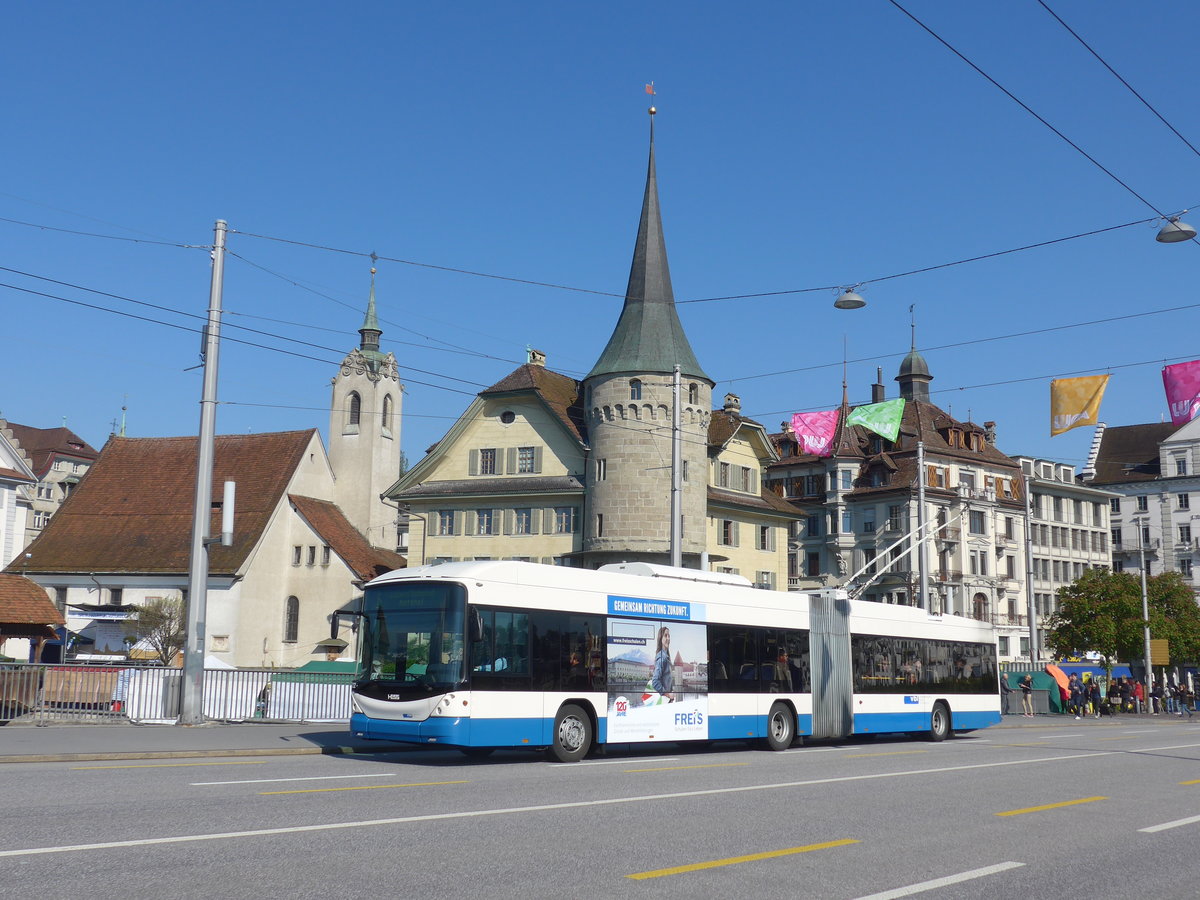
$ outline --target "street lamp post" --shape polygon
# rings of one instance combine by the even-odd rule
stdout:
[[[1137,526],[1138,530],[1141,597],[1144,638],[1144,662],[1145,672],[1144,677],[1146,697],[1146,702],[1149,703],[1152,689],[1151,650],[1151,638],[1149,624],[1147,578],[1145,548],[1145,538],[1141,520]]]

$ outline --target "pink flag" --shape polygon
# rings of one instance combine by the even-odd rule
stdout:
[[[834,436],[838,422],[839,409],[818,412],[794,414],[792,420],[792,430],[799,446],[799,453],[825,457],[831,455]]]
[[[1195,418],[1200,411],[1200,360],[1165,366],[1162,375],[1173,425],[1183,425]]]

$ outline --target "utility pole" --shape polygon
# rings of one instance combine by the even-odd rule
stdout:
[[[215,222],[208,318],[204,336],[203,384],[197,454],[197,475],[189,571],[181,695],[179,725],[197,725],[203,722],[203,687],[208,565],[208,532],[211,518],[220,321],[227,223],[222,219]]]
[[[681,422],[680,405],[681,383],[681,373],[679,363],[673,366],[672,389],[673,399],[671,457],[671,483],[670,506],[671,525],[670,532],[671,566],[682,567],[682,505]]]
[[[1032,667],[1037,667],[1039,660],[1039,653],[1037,635],[1036,606],[1033,588],[1034,584],[1034,561],[1032,553],[1032,513],[1031,500],[1032,478],[1028,476],[1023,476],[1024,481],[1025,517],[1026,592],[1030,658]]]
[[[1150,704],[1150,696],[1152,688],[1152,677],[1151,662],[1152,658],[1151,639],[1149,624],[1146,557],[1145,552],[1145,538],[1142,524],[1139,520],[1138,527],[1141,600],[1144,625],[1144,664],[1145,670],[1144,677],[1146,702]]]

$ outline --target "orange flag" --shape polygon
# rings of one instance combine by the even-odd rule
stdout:
[[[647,94],[651,95],[655,95],[655,90],[652,82],[645,85],[645,90]]]
[[[1101,375],[1055,380],[1051,381],[1051,436],[1056,436],[1077,427],[1097,424],[1100,404],[1110,375]]]

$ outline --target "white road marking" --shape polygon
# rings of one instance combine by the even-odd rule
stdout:
[[[734,794],[889,778],[928,775],[949,772],[1031,765],[1037,763],[1052,763],[1112,755],[1122,751],[1100,751],[1043,758],[951,766],[895,772],[877,773],[786,782],[642,795],[519,807],[499,808],[412,816],[251,830],[137,839],[86,844],[66,845],[0,851],[0,858],[115,849],[251,837],[409,824],[421,822],[453,820],[631,804],[650,803],[666,800]]]
[[[1200,822],[1200,815],[1191,817],[1144,828],[1138,829],[1141,833],[1155,833]]]
[[[190,786],[210,786],[288,782],[365,778],[394,777],[394,773],[376,773],[372,774],[366,774],[331,776],[278,778],[227,781],[191,783]]]
[[[1124,734],[1135,734],[1154,733],[1158,733],[1159,729],[1143,729],[1139,730],[1129,730],[1121,732]]]
[[[1009,861],[949,876],[862,897],[858,900],[893,900],[975,879],[1024,866],[1024,863]]]

